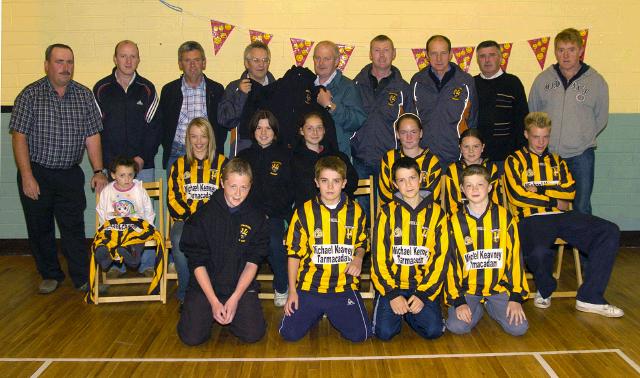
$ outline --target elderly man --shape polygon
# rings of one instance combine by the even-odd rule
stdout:
[[[414,103],[409,107],[409,111],[417,114],[420,118],[424,127],[424,131],[421,144],[431,150],[440,160],[441,166],[445,169],[451,163],[458,160],[460,156],[458,141],[460,134],[468,128],[475,128],[477,123],[477,98],[474,80],[470,75],[461,70],[458,66],[450,61],[452,56],[450,40],[446,36],[440,35],[434,35],[429,38],[426,44],[427,55],[429,60],[429,65],[414,75],[410,83]]]
[[[9,126],[12,134],[12,144],[18,172],[17,181],[26,222],[30,245],[38,270],[43,280],[39,287],[39,294],[52,293],[65,278],[57,257],[54,218],[59,226],[62,248],[74,286],[80,290],[86,290],[89,267],[89,256],[86,246],[84,216],[86,201],[84,190],[84,174],[79,165],[86,147],[93,172],[91,187],[99,191],[107,184],[107,178],[103,170],[100,134],[102,127],[99,110],[89,89],[72,80],[74,71],[74,53],[68,45],[54,44],[46,48],[44,67],[46,76],[28,85],[16,98]]]
[[[474,77],[477,90],[479,103],[478,116],[478,128],[481,132],[485,140],[485,155],[490,160],[496,162],[501,173],[503,169],[504,161],[508,155],[526,144],[524,136],[524,119],[528,112],[528,107],[525,93],[522,83],[517,76],[504,72],[500,66],[502,57],[500,47],[496,41],[488,40],[480,43],[476,50],[477,62],[481,72]]]
[[[317,103],[328,111],[334,120],[339,150],[351,158],[350,139],[354,132],[358,130],[366,118],[359,93],[353,82],[342,74],[337,68],[339,63],[339,50],[336,44],[330,41],[321,41],[316,46],[313,54],[314,70],[317,77],[314,84],[322,87],[316,98]]]
[[[231,147],[230,156],[235,156],[242,150],[248,148],[251,144],[251,138],[248,123],[256,110],[268,108],[268,93],[262,88],[275,82],[275,78],[269,71],[271,56],[268,46],[262,42],[256,41],[249,44],[244,51],[244,62],[245,70],[239,79],[229,83],[225,90],[224,96],[219,105],[218,121],[225,129],[237,129],[237,137],[235,145]]]
[[[160,109],[162,113],[162,124],[163,168],[169,170],[173,162],[180,156],[185,155],[185,137],[187,126],[191,120],[197,117],[206,117],[213,126],[216,142],[216,151],[223,154],[227,131],[217,124],[218,105],[222,98],[224,89],[222,85],[206,77],[202,72],[206,67],[206,59],[204,50],[198,42],[192,41],[186,41],[178,48],[178,64],[183,73],[181,77],[165,85],[161,92]]]
[[[532,111],[542,111],[548,113],[554,125],[549,145],[551,151],[560,155],[566,162],[576,182],[576,195],[573,209],[589,215],[592,211],[590,199],[593,187],[595,157],[596,137],[607,126],[609,101],[608,85],[604,79],[596,70],[580,60],[584,47],[580,34],[576,29],[570,28],[562,31],[556,36],[554,41],[557,63],[540,73],[534,81],[529,94],[529,106]]]
[[[109,167],[112,161],[116,156],[121,155],[133,158],[138,166],[137,178],[143,181],[154,181],[154,159],[158,146],[157,134],[159,127],[156,123],[155,115],[159,102],[159,97],[152,83],[137,73],[137,68],[140,61],[138,46],[130,40],[123,40],[116,45],[113,58],[115,66],[111,74],[97,82],[93,89],[94,94],[102,115],[103,129],[101,135],[103,150],[103,159],[105,166]]]

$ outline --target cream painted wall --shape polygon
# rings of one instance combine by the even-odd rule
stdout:
[[[374,0],[328,1],[218,1],[170,0],[185,10],[181,13],[175,12],[156,0],[69,1],[53,0],[46,1],[4,0],[2,4],[2,63],[1,104],[10,106],[22,88],[43,75],[43,53],[47,45],[56,42],[68,43],[74,49],[76,61],[75,79],[89,87],[111,71],[114,44],[121,39],[132,39],[139,44],[142,61],[138,71],[159,87],[178,76],[177,48],[184,40],[195,39],[204,45],[208,58],[207,75],[224,85],[239,77],[243,67],[241,57],[244,46],[249,43],[248,28],[273,33],[271,70],[278,78],[294,63],[289,37],[315,40],[328,39],[357,46],[344,73],[351,78],[368,62],[368,41],[379,33],[390,35],[399,51],[395,63],[407,80],[418,70],[409,49],[423,46],[429,36],[436,33],[449,35],[454,46],[473,46],[485,39],[514,43],[508,71],[521,77],[527,89],[540,69],[526,40],[542,36],[553,36],[564,27],[590,28],[586,61],[602,73],[610,84],[612,113],[640,113],[640,79],[638,39],[638,19],[640,4],[638,0],[614,1],[587,0],[543,1],[387,1]],[[218,54],[214,56],[209,22],[211,18],[238,25]],[[550,51],[546,66],[556,62]],[[469,73],[476,74],[478,70],[474,62]]]

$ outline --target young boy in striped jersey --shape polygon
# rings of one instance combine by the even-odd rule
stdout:
[[[506,209],[490,201],[489,194],[492,188],[490,183],[491,175],[487,168],[478,164],[466,166],[463,172],[461,188],[469,202],[450,217],[452,241],[446,284],[446,300],[449,307],[446,325],[451,332],[458,334],[468,333],[480,320],[484,312],[482,302],[490,317],[499,323],[506,333],[516,336],[524,335],[529,327],[521,304],[528,296],[528,287],[523,267],[516,222]]]
[[[439,295],[443,285],[448,245],[447,224],[444,212],[434,200],[431,192],[421,189],[422,176],[419,165],[413,158],[401,157],[393,164],[392,171],[393,182],[398,190],[390,203],[383,205],[375,223],[372,247],[372,280],[378,292],[375,301],[373,322],[375,335],[382,340],[389,340],[400,333],[403,318],[420,336],[433,340],[443,334],[443,320],[441,312]]]
[[[297,208],[290,223],[286,242],[288,251],[288,263],[289,295],[284,308],[285,313],[279,331],[284,340],[293,341],[301,339],[325,314],[332,325],[347,339],[354,342],[361,342],[370,337],[372,332],[370,320],[358,290],[358,277],[361,271],[363,257],[367,247],[365,223],[365,215],[360,206],[342,192],[346,184],[346,164],[337,156],[328,156],[319,159],[315,166],[315,182],[319,189],[320,194]]]

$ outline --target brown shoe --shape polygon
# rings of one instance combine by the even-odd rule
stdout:
[[[146,277],[153,277],[155,273],[155,271],[152,267],[150,267],[146,269],[141,273]]]
[[[112,279],[118,278],[126,273],[124,272],[122,272],[118,267],[114,266],[112,266],[107,272],[106,274],[107,278]]]
[[[53,279],[44,279],[40,284],[38,290],[39,294],[48,294],[54,292],[57,288],[59,284],[57,280]]]

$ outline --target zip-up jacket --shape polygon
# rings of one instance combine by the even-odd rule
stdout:
[[[564,160],[556,154],[552,154],[546,149],[541,156],[529,151],[527,147],[524,147],[508,157],[505,163],[505,173],[506,189],[510,206],[514,215],[526,217],[537,214],[560,212],[557,206],[557,199],[572,201],[575,196],[575,182]],[[528,187],[536,187],[535,191],[528,191]]]
[[[221,190],[213,194],[210,201],[205,205],[185,223],[180,243],[180,248],[187,256],[190,273],[189,289],[202,290],[193,273],[196,268],[203,266],[207,269],[214,290],[217,296],[227,297],[232,294],[247,263],[259,265],[268,253],[269,234],[265,215],[245,201],[233,209],[229,208],[225,200],[223,191]],[[247,290],[256,290],[258,286],[254,279]]]
[[[609,109],[609,100],[608,85],[602,76],[594,69],[585,64],[581,70],[567,83],[559,72],[556,64],[549,67],[537,76],[531,88],[529,96],[529,107],[531,111],[542,111],[548,113],[553,125],[549,143],[549,149],[564,158],[568,158],[580,155],[589,148],[596,146],[596,136],[607,126]]]
[[[371,73],[372,64],[368,64],[361,71],[354,80],[359,91],[365,113],[367,117],[361,128],[356,132],[351,140],[352,153],[353,157],[369,164],[377,165],[388,150],[398,148],[398,143],[394,126],[394,122],[405,110],[407,102],[411,101],[410,89],[409,85],[402,77],[400,71],[392,65],[390,75],[382,80],[374,87],[372,80],[377,80]]]
[[[462,174],[466,166],[464,160],[459,160],[449,166],[445,175],[444,184],[446,207],[448,215],[456,213],[461,205],[467,204],[467,200],[461,189],[462,181]],[[498,175],[498,169],[496,164],[486,159],[481,164],[489,170],[491,176],[489,184],[493,186],[489,195],[492,202],[496,204],[500,204],[500,175]]]
[[[250,148],[243,150],[239,153],[239,157],[248,161],[252,169],[253,175],[253,182],[248,200],[257,208],[261,209],[268,216],[282,219],[289,220],[291,216],[294,196],[294,188],[292,184],[292,177],[291,166],[292,152],[287,148],[275,143],[265,148],[263,148],[255,143]]]
[[[103,160],[104,166],[109,167],[114,158],[121,155],[133,158],[139,155],[144,161],[144,168],[154,168],[154,160],[159,144],[160,118],[156,111],[159,104],[159,97],[153,84],[148,80],[136,73],[126,92],[117,81],[115,75],[116,68],[113,68],[112,73],[95,84],[93,92],[101,113],[103,126],[101,137]]]
[[[438,80],[429,65],[414,75],[410,83],[413,100],[407,104],[412,106],[407,111],[415,113],[420,117],[423,127],[422,145],[428,147],[442,161],[447,165],[459,159],[460,155],[459,144],[459,135],[468,128],[477,128],[478,103],[474,80],[472,76],[464,72],[456,64],[449,62],[450,68],[438,86],[434,80]]]
[[[394,196],[393,201],[382,206],[374,226],[372,245],[372,264],[371,279],[378,292],[392,300],[399,296],[401,290],[414,289],[418,297],[423,301],[436,301],[444,282],[447,262],[448,242],[447,220],[444,212],[429,193],[415,209],[402,200],[399,193]]]
[[[163,87],[161,92],[160,107],[162,114],[162,135],[163,157],[162,162],[163,168],[167,169],[167,164],[176,132],[180,113],[182,108],[183,96],[181,87],[182,83],[182,75],[181,77],[167,84]],[[222,85],[204,76],[205,84],[207,117],[211,124],[216,138],[216,151],[224,151],[224,147],[227,135],[227,130],[221,127],[217,121],[218,106],[224,93],[224,89]]]
[[[440,182],[441,180],[441,166],[437,157],[427,149],[424,149],[422,153],[414,159],[418,163],[423,177],[420,188],[432,192],[434,200],[439,201],[441,188]],[[389,150],[381,161],[381,166],[379,178],[378,192],[381,203],[387,203],[392,201],[394,193],[397,191],[392,182],[392,167],[396,160],[406,156],[401,149]]]

